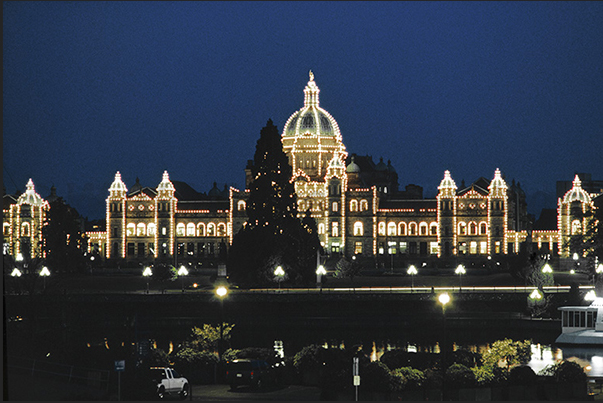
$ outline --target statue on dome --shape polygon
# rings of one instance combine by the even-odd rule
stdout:
[[[310,81],[314,81],[314,75],[312,71],[310,69],[309,74]]]

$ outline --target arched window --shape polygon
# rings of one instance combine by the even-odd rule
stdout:
[[[199,223],[197,226],[197,236],[205,236],[205,224],[203,223]]]
[[[226,225],[223,223],[219,223],[217,228],[218,232],[218,236],[220,236],[222,237],[226,235]]]
[[[354,235],[357,236],[363,236],[363,223],[359,221],[358,221],[354,223]]]
[[[471,235],[477,235],[477,224],[475,222],[471,222],[469,226],[470,234]]]
[[[144,223],[139,223],[137,226],[137,230],[136,235],[139,236],[145,236],[146,227]]]
[[[134,223],[128,223],[126,227],[126,235],[129,236],[133,236],[135,235],[136,227]]]
[[[414,236],[417,235],[417,224],[413,222],[411,223],[410,223],[408,228],[409,230],[409,234],[410,236]]]
[[[215,236],[216,229],[215,228],[215,224],[213,223],[208,223],[207,228],[207,235],[210,236]]]
[[[467,226],[465,222],[460,222],[458,225],[458,231],[459,235],[466,235],[467,233]]]
[[[360,205],[360,211],[364,211],[368,210],[368,201],[366,200],[361,200]]]
[[[333,202],[332,205],[332,211],[334,212],[338,211],[338,204],[337,202]]]
[[[407,227],[405,222],[400,222],[398,226],[398,234],[401,236],[405,236],[406,234]]]
[[[386,233],[386,226],[385,222],[379,222],[378,227],[378,234],[384,236]]]
[[[332,225],[332,237],[338,237],[339,235],[339,227],[338,222],[333,222]]]
[[[573,220],[571,226],[571,234],[573,235],[580,234],[581,232],[581,224],[579,220]]]
[[[430,235],[437,235],[438,227],[438,226],[437,222],[433,222],[431,223],[430,224]]]
[[[147,225],[147,235],[150,236],[154,236],[156,233],[156,225],[153,223],[151,223]]]
[[[388,236],[397,236],[396,225],[394,222],[390,222],[389,221],[387,230]]]
[[[244,200],[239,200],[237,204],[238,211],[245,211],[246,207],[246,204]]]
[[[10,233],[10,224],[6,223],[3,223],[3,234],[4,236],[8,236]]]
[[[176,235],[179,236],[185,236],[185,227],[184,223],[178,223],[176,229]]]
[[[485,222],[481,222],[480,225],[480,235],[486,235],[487,233],[487,224]]]
[[[358,210],[358,204],[357,200],[351,200],[350,203],[350,211],[352,211],[354,212]]]
[[[426,222],[421,222],[419,226],[420,234],[422,236],[428,235],[427,234],[428,227]]]
[[[21,235],[24,236],[29,236],[30,232],[30,227],[29,223],[25,222],[22,224],[22,228]]]
[[[186,235],[189,236],[195,236],[195,224],[193,223],[188,223],[186,229]]]
[[[320,223],[319,225],[318,223],[318,233],[320,234],[324,234],[325,232],[325,227],[324,223]]]

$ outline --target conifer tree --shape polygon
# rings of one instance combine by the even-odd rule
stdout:
[[[262,129],[256,148],[252,170],[253,181],[250,187],[250,194],[247,204],[248,219],[245,225],[233,239],[233,243],[228,255],[228,272],[233,281],[244,286],[269,286],[274,280],[274,271],[277,266],[282,266],[286,274],[285,282],[291,285],[307,284],[313,279],[316,259],[316,245],[320,246],[316,231],[312,229],[312,222],[302,223],[297,216],[297,200],[294,185],[291,181],[292,170],[282,146],[281,138],[277,128],[269,119],[266,126]],[[307,256],[312,253],[313,259]]]

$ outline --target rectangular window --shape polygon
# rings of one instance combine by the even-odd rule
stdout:
[[[499,254],[501,253],[500,248],[501,250],[501,245],[500,241],[496,241],[495,244],[495,254]]]
[[[388,244],[388,254],[396,254],[397,250],[396,245],[397,247],[397,243],[394,241],[389,241]]]
[[[477,254],[477,242],[475,241],[471,241],[470,244],[470,254]]]
[[[134,256],[135,254],[135,247],[134,243],[128,243],[127,246],[127,255],[130,256]]]
[[[481,243],[480,241],[480,254],[486,254],[488,253],[487,248],[487,243],[486,241],[482,241]]]
[[[187,253],[189,256],[193,256],[194,254],[194,243],[191,242],[187,244]]]
[[[408,246],[407,242],[400,242],[399,245],[399,251],[401,254],[405,254],[408,253]]]
[[[385,243],[381,242],[380,241],[378,250],[379,254],[383,255],[384,253],[384,244]]]
[[[137,247],[138,251],[138,256],[140,257],[144,257],[145,255],[145,244],[143,243],[138,243]]]
[[[119,228],[115,227],[113,229],[113,237],[118,237],[118,229]]]
[[[167,229],[166,227],[162,227],[162,235],[166,235],[167,233]]]
[[[205,243],[201,242],[200,241],[197,245],[197,256],[199,257],[203,257],[205,253]]]
[[[411,255],[417,254],[417,243],[415,242],[409,242],[409,254],[413,254]]]
[[[437,241],[435,242],[430,242],[430,254],[435,255],[439,254],[438,253],[438,243]]]
[[[362,250],[363,250],[362,246],[362,242],[355,242],[355,249],[354,253],[358,255],[358,254],[362,254]]]
[[[331,252],[338,253],[340,250],[340,244],[336,242],[335,242],[331,244]]]
[[[214,242],[210,242],[207,244],[209,252],[207,253],[211,256],[213,256],[215,252]]]
[[[467,246],[465,242],[461,242],[458,247],[459,253],[460,254],[466,254],[467,252]]]
[[[148,246],[149,251],[149,255],[155,256],[155,252],[154,243],[149,243]]]
[[[184,253],[184,243],[177,243],[177,252],[178,256],[182,256]]]

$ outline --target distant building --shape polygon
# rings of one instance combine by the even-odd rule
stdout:
[[[36,193],[33,181],[29,179],[24,193],[19,195],[3,195],[3,253],[12,255],[16,258],[37,257],[43,257],[42,241],[43,243],[42,229],[49,206],[48,201],[42,199],[40,195]]]

